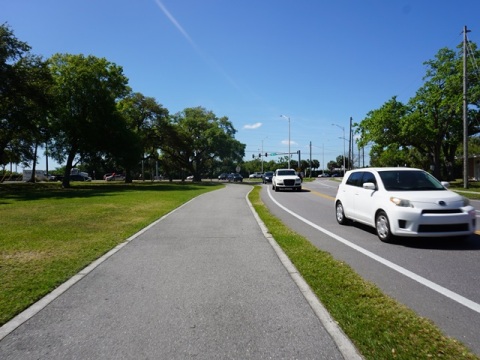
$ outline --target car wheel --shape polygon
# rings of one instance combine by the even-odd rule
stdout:
[[[382,242],[391,243],[394,239],[394,237],[391,232],[390,227],[389,220],[387,214],[383,211],[379,211],[377,215],[376,214],[375,224],[377,235]]]
[[[278,192],[279,190],[278,186],[275,186],[274,188],[275,192]]]
[[[345,216],[343,206],[341,202],[339,200],[336,205],[336,218],[337,222],[341,225],[345,225],[348,223],[348,219]]]

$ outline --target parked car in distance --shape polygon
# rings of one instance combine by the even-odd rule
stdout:
[[[449,183],[442,183],[426,171],[413,168],[366,168],[349,171],[343,179],[338,188],[335,203],[336,220],[340,224],[346,224],[350,221],[354,221],[368,225],[376,229],[377,235],[382,242],[392,242],[397,236],[412,237],[467,237],[476,230],[476,213],[468,199],[447,189]]]
[[[93,180],[89,177],[83,177],[85,176],[78,174],[74,174],[76,175],[70,175],[70,181],[90,181]]]
[[[105,180],[108,181],[123,181],[125,180],[125,176],[121,174],[112,174],[110,175],[105,177]]]
[[[249,178],[262,178],[263,174],[262,172],[255,172],[251,174],[250,173]]]
[[[281,189],[285,189],[289,188],[293,190],[301,191],[301,187],[302,181],[300,177],[296,174],[295,170],[291,169],[277,169],[274,173],[272,179],[272,190],[278,191]]]
[[[226,173],[222,173],[218,176],[218,180],[227,180],[228,174]]]
[[[194,176],[192,175],[188,176],[187,175],[186,180],[193,180],[194,178]]]
[[[321,174],[320,175],[319,173],[318,178],[323,178],[330,177],[330,175],[325,173]]]
[[[272,181],[273,173],[272,171],[268,171],[264,173],[263,178],[263,183],[265,184],[273,182]]]
[[[243,178],[240,174],[236,173],[232,173],[228,175],[227,180],[230,182],[243,182]]]

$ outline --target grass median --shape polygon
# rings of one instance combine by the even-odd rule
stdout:
[[[215,189],[221,185],[182,183],[145,183],[123,184],[117,183],[107,184],[103,183],[73,183],[72,189],[62,189],[59,184],[0,184],[0,326],[6,322],[69,278],[96,259],[147,225],[196,196]]]
[[[433,358],[452,359],[479,359],[457,340],[445,336],[432,322],[417,315],[411,310],[384,294],[373,284],[362,279],[353,269],[343,262],[335,260],[329,253],[319,250],[305,238],[289,229],[277,218],[272,216],[260,198],[261,186],[256,186],[254,190],[249,194],[249,198],[256,211],[276,241],[282,248],[328,311],[366,359],[429,359]]]

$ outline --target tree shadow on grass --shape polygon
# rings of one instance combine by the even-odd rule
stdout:
[[[9,200],[22,201],[30,201],[40,199],[51,199],[82,198],[105,196],[110,196],[119,193],[135,191],[157,191],[161,192],[178,191],[195,191],[207,187],[220,187],[221,185],[215,183],[205,182],[198,183],[172,182],[136,182],[127,184],[125,183],[112,183],[94,182],[90,183],[76,182],[72,182],[70,188],[62,188],[61,183],[28,183],[0,184],[0,204],[10,204]]]

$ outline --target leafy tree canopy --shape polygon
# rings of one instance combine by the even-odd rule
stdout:
[[[240,163],[244,155],[245,146],[234,138],[236,131],[232,124],[227,117],[218,118],[213,112],[200,107],[186,109],[172,116],[164,128],[160,130],[159,137],[160,141],[159,146],[162,152],[162,160],[171,169],[176,166],[178,171],[184,171],[194,176],[194,181],[200,181],[202,175],[212,173],[218,161],[231,159]]]
[[[424,84],[406,104],[397,101],[396,97],[392,98],[381,107],[368,113],[366,118],[358,125],[357,132],[361,137],[359,143],[360,147],[372,143],[371,156],[371,164],[375,166],[395,166],[401,164],[432,169],[435,176],[440,177],[441,173],[450,173],[456,150],[462,141],[463,131],[463,80],[462,76],[463,60],[463,49],[459,46],[458,52],[445,48],[440,50],[433,59],[424,63],[427,67]],[[471,62],[467,69],[468,78],[477,80],[471,82],[468,91],[467,98],[469,102],[468,120],[469,136],[478,132],[478,121],[480,117],[479,107],[480,103],[480,83],[478,79],[477,66]],[[470,44],[471,58],[476,60],[480,55],[474,44]]]
[[[127,141],[130,137],[125,134],[125,123],[119,115],[116,108],[116,101],[129,93],[128,80],[123,74],[122,68],[104,59],[91,56],[64,54],[55,54],[49,60],[49,66],[55,82],[53,89],[56,102],[51,124],[54,135],[54,142],[52,152],[56,160],[62,162],[66,157],[66,163],[63,186],[69,187],[69,174],[75,157],[83,158],[89,154],[94,154],[99,151],[111,151],[114,146],[128,148],[131,144],[118,142],[117,135],[122,134],[122,140]]]

